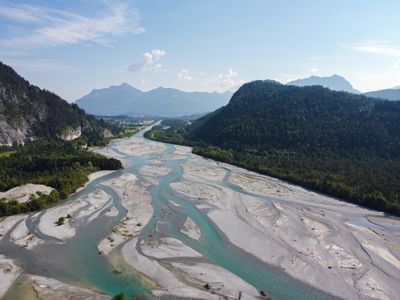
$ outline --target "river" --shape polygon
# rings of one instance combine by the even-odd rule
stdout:
[[[28,216],[25,221],[29,231],[44,242],[29,250],[14,244],[7,235],[0,241],[0,253],[14,260],[23,267],[25,274],[33,274],[56,279],[70,284],[89,288],[111,296],[121,292],[130,297],[135,296],[152,299],[151,287],[141,274],[129,268],[116,269],[108,256],[99,254],[97,245],[110,234],[114,226],[123,220],[127,212],[121,201],[119,194],[111,187],[104,183],[125,174],[133,174],[137,179],[137,184],[145,186],[150,193],[153,210],[153,215],[137,237],[139,245],[149,240],[159,239],[168,237],[176,239],[202,255],[202,261],[221,267],[237,276],[258,290],[263,290],[273,299],[334,299],[332,295],[323,292],[290,276],[280,268],[269,264],[232,243],[226,235],[207,214],[207,211],[199,208],[194,201],[171,189],[171,183],[184,182],[182,165],[192,160],[193,156],[190,152],[184,153],[176,153],[176,146],[160,143],[162,150],[138,155],[128,155],[117,139],[106,147],[115,154],[121,155],[129,167],[103,176],[92,181],[86,187],[57,206],[73,202],[97,190],[101,190],[112,198],[112,205],[119,212],[113,217],[106,215],[111,206],[104,209],[91,222],[83,222],[74,225],[77,229],[76,234],[65,242],[43,233],[38,226],[43,215],[48,209]],[[253,196],[268,203],[272,199],[254,194],[229,181],[230,172],[226,172],[222,180],[213,181],[213,185],[248,196]],[[168,174],[152,176],[154,182],[149,186],[147,177],[139,170],[157,159],[157,166],[168,170]],[[189,237],[181,232],[182,224],[186,218],[190,216],[201,232],[201,238],[197,240]],[[24,279],[23,275],[16,281],[4,299],[18,299],[23,291],[20,282]],[[156,142],[145,140],[141,131],[134,138],[144,144]],[[176,297],[164,295],[165,299],[176,299]],[[208,168],[203,162],[195,162],[203,167]],[[133,251],[140,251],[137,246]],[[121,246],[114,253],[120,250]]]

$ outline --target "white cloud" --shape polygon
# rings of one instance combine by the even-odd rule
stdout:
[[[393,46],[392,45],[389,41],[373,41],[371,42],[364,43],[362,44],[358,44],[353,47],[353,49],[362,52],[380,55],[392,57],[400,57],[400,48],[397,48]]]
[[[94,16],[86,16],[79,14],[46,7],[16,4],[0,4],[0,16],[10,19],[17,23],[21,23],[23,29],[32,28],[25,35],[14,37],[0,39],[0,46],[13,49],[21,49],[65,45],[86,42],[93,42],[107,44],[109,37],[129,33],[136,34],[141,33],[145,30],[138,25],[140,15],[137,10],[119,2],[113,1],[106,2],[106,10]],[[32,26],[27,26],[26,23],[33,23]]]
[[[206,80],[206,85],[210,87],[211,89],[219,92],[223,92],[229,90],[237,89],[240,85],[244,84],[243,80],[238,79],[238,73],[231,68],[229,68],[227,72],[227,73],[218,74],[216,77],[208,80]]]
[[[371,41],[365,43],[354,45],[353,49],[357,51],[371,54],[383,56],[396,58],[400,58],[400,48],[394,46],[388,41]],[[395,68],[395,69],[400,67],[400,60],[397,60],[394,64],[393,68]]]
[[[310,71],[311,74],[317,74],[319,71],[319,69],[315,67],[313,67]]]
[[[194,78],[188,73],[190,72],[186,69],[182,69],[177,75],[178,78],[182,81],[190,81]]]
[[[162,68],[162,64],[158,61],[167,54],[165,50],[156,49],[149,52],[145,52],[143,55],[143,61],[139,63],[135,63],[128,66],[128,70],[134,72],[143,70],[150,71],[160,71]]]
[[[45,9],[29,5],[15,5],[0,3],[0,16],[10,19],[14,21],[33,22],[38,22],[42,20],[45,20],[48,15],[43,13]]]

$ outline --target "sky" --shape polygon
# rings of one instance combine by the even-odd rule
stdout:
[[[357,89],[363,92],[400,86],[400,0],[188,0],[76,0],[72,1],[56,0],[0,0],[0,61],[12,66],[18,73],[34,84],[56,93],[71,102],[87,94],[92,90],[120,84],[126,82],[142,90],[149,90],[160,86],[177,88],[187,91],[233,91],[245,82],[261,79],[272,79],[285,83],[291,80],[312,76],[329,76],[333,74],[344,76]]]

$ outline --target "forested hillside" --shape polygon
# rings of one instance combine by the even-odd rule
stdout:
[[[87,114],[75,105],[66,102],[56,95],[32,85],[17,74],[12,68],[0,63],[0,193],[27,183],[47,185],[55,189],[50,195],[42,194],[38,197],[32,197],[26,204],[11,200],[0,199],[0,217],[7,215],[40,209],[68,196],[85,183],[89,174],[96,171],[105,169],[110,170],[118,169],[122,167],[121,163],[114,159],[108,159],[85,150],[86,146],[104,144],[115,133],[119,133],[120,129],[116,126],[112,126]]]
[[[95,140],[107,136],[111,136],[110,128],[104,123],[87,114],[75,104],[70,104],[53,93],[49,92],[31,84],[20,76],[10,67],[0,62],[0,144],[12,145],[13,143],[19,144],[40,138],[57,138],[67,140],[71,140],[81,136]]]
[[[14,187],[28,183],[41,184],[49,186],[55,189],[49,196],[44,194],[25,203],[21,203],[14,201],[9,202],[0,200],[0,217],[7,215],[37,210],[45,207],[59,200],[64,199],[87,181],[87,177],[90,173],[101,170],[115,170],[122,167],[120,161],[113,159],[109,159],[99,155],[80,149],[74,143],[59,140],[55,141],[41,140],[36,142],[21,146],[16,147],[13,154],[8,157],[0,157],[0,191],[5,191]]]
[[[193,136],[208,143],[237,150],[252,151],[256,153],[271,150],[288,150],[305,153],[324,154],[328,152],[343,155],[376,155],[383,158],[400,158],[400,105],[393,102],[381,101],[343,92],[336,92],[320,87],[305,87],[301,88],[266,82],[258,81],[244,85],[232,98],[229,104],[208,119],[199,119],[194,125]]]
[[[262,80],[246,84],[234,94],[229,104],[212,114],[199,119],[189,126],[183,126],[161,130],[157,128],[147,136],[171,141],[180,140],[195,146],[193,152],[209,157],[235,164],[256,171],[291,181],[313,189],[373,208],[400,215],[400,103],[378,100],[343,92],[336,92],[320,87],[303,87],[287,86]]]

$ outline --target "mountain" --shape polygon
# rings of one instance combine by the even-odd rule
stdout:
[[[304,79],[300,79],[289,82],[287,85],[292,85],[301,87],[308,86],[313,86],[317,85],[325,87],[335,91],[343,91],[356,94],[360,94],[360,92],[352,87],[352,86],[346,79],[341,76],[337,75],[333,75],[329,77],[324,77],[312,76]]]
[[[398,87],[391,89],[387,89],[369,92],[365,93],[364,95],[371,97],[385,99],[393,101],[400,101],[400,87]]]
[[[234,94],[229,104],[213,114],[211,118],[206,116],[193,124],[198,127],[194,133],[196,137],[209,143],[218,145],[226,148],[241,149],[256,147],[260,150],[277,149],[300,149],[316,153],[330,149],[346,153],[364,151],[372,152],[384,156],[388,154],[400,157],[399,149],[400,145],[400,104],[374,100],[364,96],[332,91],[328,89],[317,86],[299,88],[294,86],[288,86],[267,82],[257,81],[245,85]]]
[[[232,94],[231,92],[219,93],[193,92],[186,92],[170,88],[158,88],[147,92],[143,92],[125,83],[118,86],[113,86],[103,89],[95,90],[75,102],[80,107],[90,113],[97,115],[132,115],[136,116],[140,115],[151,116],[181,116],[207,113],[227,104]]]
[[[379,100],[345,92],[338,92],[319,86],[299,87],[263,81],[256,81],[244,85],[233,95],[228,105],[191,123],[185,123],[178,128],[166,123],[152,130],[146,136],[150,138],[194,146],[193,153],[240,166],[255,171],[279,178],[368,207],[400,215],[400,145],[400,102]]]
[[[36,140],[41,137],[71,140],[81,136],[102,136],[111,134],[104,123],[87,114],[75,104],[70,104],[53,93],[33,85],[20,76],[10,67],[0,62],[0,145],[11,145],[15,143],[21,144],[31,140]]]

